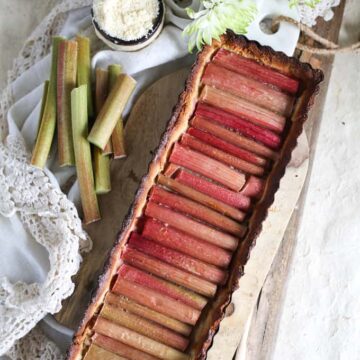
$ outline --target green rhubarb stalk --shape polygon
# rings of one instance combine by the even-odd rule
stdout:
[[[88,37],[77,36],[76,40],[78,44],[78,63],[77,84],[78,86],[87,85],[87,98],[88,116],[93,118],[94,114],[91,87],[91,66],[90,45],[90,41]]]
[[[57,123],[58,145],[58,150],[59,166],[70,166],[75,165],[75,160],[71,124],[71,91],[76,87],[77,71],[77,57],[78,49],[77,42],[65,40],[60,43],[59,47],[57,68]]]
[[[104,69],[98,68],[96,70],[96,75],[95,106],[96,114],[98,115],[105,102],[108,95],[109,88],[108,84],[109,82],[109,78],[108,71]],[[112,146],[111,141],[108,141],[108,142],[103,152],[103,155],[111,155],[112,153]]]
[[[96,195],[94,185],[93,173],[91,157],[91,151],[89,142],[87,141],[88,129],[87,98],[87,85],[83,85],[71,91],[72,129],[75,155],[75,159],[77,174],[84,217],[84,222],[87,224],[96,221],[100,219],[100,214]]]
[[[124,134],[124,129],[123,120],[121,116],[118,120],[111,136],[111,140],[113,151],[113,155],[115,159],[126,157],[125,143]],[[109,89],[112,89],[118,77],[122,72],[122,66],[114,64],[108,67],[109,77]]]
[[[103,151],[97,147],[94,147],[93,153],[94,161],[94,166],[95,188],[97,194],[103,194],[107,193],[111,191],[110,163],[110,158],[107,154],[106,156]],[[96,111],[98,115],[105,102],[108,85],[108,74],[106,70],[100,69],[96,69],[96,90],[95,97]]]
[[[102,149],[104,149],[117,123],[121,116],[127,102],[134,89],[135,89],[136,81],[128,75],[121,74],[117,78],[113,87],[103,107],[98,115],[89,135],[88,140],[93,144]]]
[[[43,93],[41,103],[41,108],[39,118],[39,123],[37,133],[37,137],[39,132],[42,118],[43,118],[45,106],[46,105],[46,101],[48,93],[49,85],[49,80],[46,80],[44,83]]]
[[[52,41],[52,57],[51,72],[46,101],[36,142],[33,150],[31,162],[32,165],[41,169],[45,166],[51,147],[55,131],[56,123],[56,114],[57,108],[56,104],[57,82],[57,69],[58,47],[63,38],[55,36]]]

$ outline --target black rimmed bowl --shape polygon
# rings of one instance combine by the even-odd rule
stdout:
[[[99,39],[101,39],[106,45],[115,50],[126,51],[136,51],[141,49],[147,46],[153,42],[160,34],[163,28],[165,16],[165,6],[163,0],[159,0],[159,12],[153,25],[152,29],[144,36],[138,39],[126,41],[112,36],[106,33],[99,25],[95,19],[93,9],[91,9],[92,20],[95,30],[95,32]]]

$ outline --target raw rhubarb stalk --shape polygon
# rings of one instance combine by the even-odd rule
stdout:
[[[181,144],[221,162],[228,165],[240,170],[245,173],[255,175],[263,175],[264,171],[263,168],[243,160],[239,158],[229,154],[198,139],[186,133],[182,137]]]
[[[34,149],[32,154],[31,163],[33,166],[41,169],[45,166],[52,144],[56,126],[57,100],[57,68],[59,44],[64,39],[61,37],[54,37],[52,41],[52,58],[51,71],[46,101]]]
[[[164,262],[186,271],[216,284],[223,284],[227,277],[227,273],[216,267],[205,263],[174,250],[164,247],[157,243],[147,239],[133,232],[128,243],[130,247],[148,255],[156,258]]]
[[[210,297],[214,296],[216,289],[216,285],[199,277],[186,272],[171,265],[165,263],[151,256],[142,253],[128,246],[123,254],[123,260],[128,264],[158,276],[166,280],[167,280],[203,295]]]
[[[76,36],[76,41],[78,45],[77,70],[77,86],[87,85],[87,98],[88,116],[93,118],[94,112],[92,95],[91,66],[90,43],[90,39],[86,37]]]
[[[267,157],[272,157],[273,153],[270,149],[267,148],[276,149],[281,145],[281,140],[279,136],[269,130],[260,127],[222,110],[203,103],[199,103],[196,110],[196,115],[209,120],[215,121],[224,126],[234,129],[244,135],[262,143],[261,145],[248,139],[244,138],[235,133],[234,136],[238,135],[238,138],[235,144],[248,150]],[[219,134],[219,138],[222,133],[219,129],[222,129],[218,127],[212,131],[217,131]],[[262,144],[263,144],[267,146],[266,148]],[[228,140],[225,137],[224,140]]]
[[[105,302],[113,305],[118,306],[132,313],[140,316],[144,318],[155,322],[159,324],[176,332],[186,336],[190,334],[192,330],[191,326],[188,325],[180,321],[170,317],[162,314],[147,307],[139,304],[123,296],[119,296],[110,292],[106,294]]]
[[[237,171],[224,164],[205,155],[187,148],[176,143],[170,157],[170,162],[184,167],[208,177],[228,187],[233,190],[238,191],[242,188],[245,182],[245,176]]]
[[[161,204],[188,215],[190,215],[194,218],[199,219],[205,222],[235,235],[241,236],[245,234],[246,229],[244,226],[233,220],[212,210],[205,206],[176,194],[169,192],[158,186],[154,186],[151,190],[149,200]]]
[[[113,353],[123,357],[128,360],[155,360],[158,359],[153,356],[136,349],[125,344],[103,335],[95,333],[92,338],[93,344],[94,344]],[[104,359],[100,356],[95,360],[102,360]]]
[[[168,177],[172,177],[180,168],[180,166],[173,164],[169,163],[171,164],[168,164],[164,172],[164,175]]]
[[[211,134],[207,132],[201,130],[197,128],[192,127],[188,129],[187,133],[196,138],[227,153],[231,154],[247,162],[263,167],[267,165],[267,160],[263,158],[258,156],[253,153],[243,149],[223,140],[222,139]],[[192,119],[192,123],[197,123],[197,118]]]
[[[43,93],[41,102],[41,106],[39,118],[38,124],[37,135],[38,137],[38,133],[40,128],[42,118],[43,118],[45,106],[46,105],[46,101],[48,93],[49,85],[49,80],[46,80],[44,83]]]
[[[108,80],[109,76],[108,71],[101,68],[97,68],[96,71],[96,77],[95,102],[95,106],[96,114],[100,114],[99,113],[103,106],[105,102],[108,95],[109,82]],[[111,141],[108,141],[105,148],[103,152],[104,155],[108,155],[112,154],[112,146]]]
[[[297,93],[299,86],[299,81],[279,72],[278,71],[267,66],[262,65],[253,60],[245,58],[239,55],[224,49],[220,49],[216,54],[213,59],[214,62],[231,70],[238,73],[262,82],[268,84],[275,86],[280,89],[293,94]]]
[[[97,359],[106,360],[126,360],[126,358],[117,355],[110,351],[106,350],[101,347],[94,344],[91,344],[84,357],[84,360],[99,360]]]
[[[74,147],[73,143],[71,117],[71,91],[76,87],[77,71],[77,42],[73,41],[64,40],[59,43],[57,70],[57,124],[58,146],[58,150],[59,166],[70,166],[75,165]]]
[[[261,195],[264,189],[264,181],[254,176],[250,176],[247,181],[243,189],[241,190],[241,194],[242,194],[249,197],[259,198]]]
[[[124,128],[122,116],[120,116],[112,133],[111,137],[111,141],[113,149],[113,155],[115,159],[119,159],[125,157],[126,157],[125,143],[124,134]],[[108,67],[109,77],[109,82],[110,90],[114,85],[117,78],[122,72],[122,67],[119,65],[111,65]]]
[[[243,99],[218,89],[205,85],[201,92],[200,100],[212,106],[216,107],[240,117],[241,117],[253,123],[278,133],[282,132],[284,128],[286,120],[284,116],[275,113],[260,107]]]
[[[200,240],[185,233],[153,219],[147,219],[144,225],[142,235],[167,247],[181,252],[206,262],[220,267],[227,268],[231,260],[231,254],[227,251],[221,248]]]
[[[98,317],[95,323],[94,328],[95,332],[96,332],[114,339],[126,344],[139,350],[159,358],[167,360],[187,360],[190,358],[183,353],[159,342],[142,335],[136,332],[114,323],[105,319],[101,317]]]
[[[121,278],[118,278],[112,290],[117,294],[125,296],[143,306],[147,307],[160,313],[189,325],[195,325],[200,315],[200,311],[199,311],[176,300],[151,289],[125,280]]]
[[[243,194],[231,191],[225,188],[211,182],[203,178],[183,170],[182,170],[176,175],[176,179],[180,182],[195,189],[199,191],[215,198],[226,203],[231,206],[245,210],[249,208],[250,204],[250,198]]]
[[[224,215],[228,216],[238,221],[242,221],[246,215],[239,210],[220,201],[202,193],[171,178],[160,174],[158,177],[157,182],[161,185],[165,186],[170,189],[184,196],[208,207],[215,210],[220,213]]]
[[[174,332],[159,325],[144,319],[123,309],[109,305],[104,305],[101,310],[100,316],[136,332],[143,335],[179,350],[183,351],[187,348],[188,344],[188,340],[182,336]]]
[[[90,144],[87,140],[88,125],[87,102],[87,86],[84,85],[74,89],[71,93],[72,131],[73,135],[75,158],[77,176],[79,185],[82,205],[84,216],[84,220],[86,224],[96,221],[100,219],[100,214],[94,184],[92,164]]]
[[[204,84],[215,87],[221,90],[226,91],[256,104],[270,110],[281,114],[285,116],[289,116],[292,110],[294,98],[282,92],[272,88],[262,83],[217,65],[213,63],[209,63],[206,67],[202,80]]]
[[[215,245],[228,250],[232,250],[236,249],[239,239],[233,236],[222,232],[204,224],[198,222],[188,217],[175,212],[167,208],[152,202],[148,202],[145,212],[147,216],[154,218],[179,230]]]
[[[119,276],[131,282],[134,282],[160,292],[166,295],[184,303],[201,311],[207,303],[207,300],[203,297],[193,292],[187,290],[181,287],[144,272],[133,267],[125,264],[120,268],[119,272]]]
[[[104,149],[124,109],[127,102],[135,87],[136,81],[128,75],[120,74],[118,77],[111,91],[94,124],[88,137],[89,141],[100,148]]]
[[[94,163],[94,167],[95,189],[97,194],[103,194],[107,193],[111,191],[110,161],[110,157],[107,155],[105,153],[106,148],[109,147],[109,141],[104,151],[95,146],[93,150]],[[96,88],[95,95],[96,113],[98,114],[103,106],[106,99],[108,84],[108,75],[107,71],[98,68],[96,71]]]

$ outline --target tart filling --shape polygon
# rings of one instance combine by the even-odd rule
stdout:
[[[257,236],[285,169],[322,76],[321,72],[243,38],[229,34],[200,53],[158,151],[138,192],[135,203],[112,254],[96,295],[75,337],[69,359],[169,359],[204,359],[221,319]]]

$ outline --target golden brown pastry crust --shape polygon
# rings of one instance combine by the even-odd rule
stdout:
[[[154,184],[157,176],[164,168],[173,145],[188,127],[188,122],[195,108],[199,96],[200,82],[205,66],[220,47],[227,49],[265,65],[269,66],[301,81],[301,85],[294,109],[290,119],[292,124],[286,131],[286,137],[278,158],[275,163],[267,180],[263,197],[257,204],[249,223],[249,231],[235,254],[231,264],[229,280],[225,286],[219,289],[213,302],[204,311],[192,335],[191,344],[189,352],[191,359],[204,359],[214,336],[224,315],[225,309],[231,299],[231,295],[236,288],[250,253],[262,228],[262,223],[267,215],[267,210],[273,202],[281,178],[284,174],[286,166],[290,160],[291,153],[295,146],[315,97],[319,90],[319,85],[323,78],[321,70],[314,70],[309,64],[301,63],[297,59],[288,57],[284,54],[263,46],[254,41],[249,41],[245,37],[227,33],[219,42],[214,40],[212,46],[207,46],[200,52],[187,80],[185,89],[180,96],[153,160],[150,164],[147,175],[143,178],[136,195],[134,203],[122,227],[115,245],[110,255],[103,274],[100,278],[96,293],[88,307],[80,326],[75,335],[68,356],[69,360],[81,359],[89,343],[92,332],[93,317],[99,312],[106,293],[110,287],[112,279],[121,264],[120,256],[128,239],[130,232],[136,229],[138,219],[142,215],[149,191]]]

